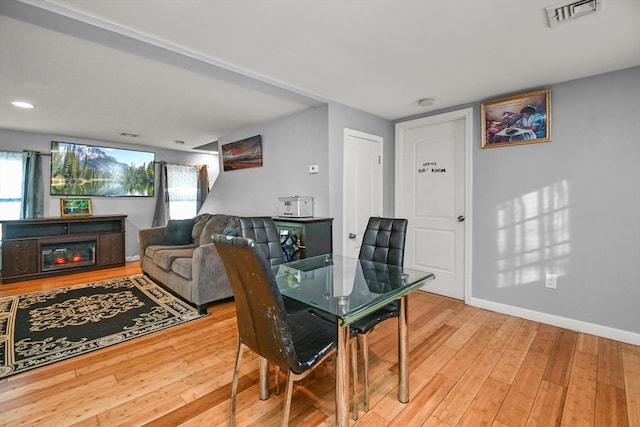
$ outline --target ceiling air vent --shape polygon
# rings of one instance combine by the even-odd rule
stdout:
[[[564,22],[584,16],[593,13],[601,11],[602,5],[602,0],[568,0],[545,8],[547,15],[550,27],[553,27]]]

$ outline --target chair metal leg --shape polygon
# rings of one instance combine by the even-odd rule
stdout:
[[[236,362],[234,372],[232,384],[231,403],[230,426],[235,427],[236,405],[236,401],[238,381],[242,362],[242,343],[239,339],[236,358]]]
[[[338,338],[336,360],[336,391],[335,395],[336,403],[336,424],[342,426],[349,426],[349,354],[350,350],[349,335],[349,325],[342,326],[339,321],[337,327],[338,331]]]
[[[289,418],[291,406],[292,394],[294,379],[291,371],[289,371],[287,375],[287,380],[285,396],[284,406],[282,418],[282,424],[281,422],[282,427],[287,427],[288,425]]]
[[[270,390],[269,371],[269,363],[267,359],[260,356],[259,359],[259,386],[260,384],[259,396],[260,400],[265,400],[269,399]]]
[[[409,403],[409,386],[408,363],[408,316],[407,314],[408,298],[405,294],[400,300],[400,310],[398,318],[398,352],[399,374],[399,387],[398,398],[401,403]]]
[[[333,355],[333,352],[329,352],[322,357],[312,368],[300,374],[296,374],[288,369],[282,421],[282,426],[286,427],[289,421],[293,387],[294,382],[303,379],[309,375],[314,373],[316,367],[323,363]],[[230,426],[235,427],[236,400],[237,386],[241,365],[242,353],[242,347],[245,345],[240,342],[239,345],[232,387],[231,408],[231,419]],[[266,373],[266,381],[263,381],[268,384],[268,376],[269,364],[268,360],[260,356],[260,376],[262,381],[263,373]],[[279,393],[279,387],[280,367],[276,365],[276,393]],[[348,411],[348,402],[347,409]],[[268,393],[268,385],[267,390]]]
[[[369,354],[368,337],[368,333],[363,334],[358,335],[361,341],[361,347],[363,355],[364,379],[364,411],[368,413],[369,407]]]
[[[358,358],[357,345],[357,337],[351,338],[351,357],[353,377],[353,406],[352,410],[353,412],[352,417],[354,421],[358,419],[358,393],[357,389],[358,381],[357,356]]]

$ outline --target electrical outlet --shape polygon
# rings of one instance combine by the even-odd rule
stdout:
[[[557,289],[557,276],[558,275],[546,273],[545,283],[545,287],[552,289]]]

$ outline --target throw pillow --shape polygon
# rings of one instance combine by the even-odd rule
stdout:
[[[236,237],[239,235],[237,230],[234,228],[230,226],[228,226],[223,230],[223,234],[227,236],[231,236]]]
[[[185,219],[181,220],[169,220],[164,232],[163,239],[163,244],[168,245],[186,245],[192,243],[192,238],[191,233],[194,223],[194,219]]]

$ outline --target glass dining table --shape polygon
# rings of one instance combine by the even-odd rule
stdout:
[[[328,254],[290,262],[272,267],[281,295],[303,304],[330,319],[335,319],[337,331],[336,382],[336,425],[346,427],[349,423],[349,326],[393,301],[400,300],[400,314],[398,319],[399,391],[398,399],[405,404],[409,401],[408,364],[407,295],[436,278],[433,273],[336,255]],[[261,367],[261,396],[268,395],[268,379]]]

